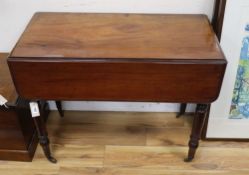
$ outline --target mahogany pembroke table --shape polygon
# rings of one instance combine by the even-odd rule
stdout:
[[[118,14],[62,13],[44,13],[35,14],[14,48],[8,59],[8,63],[17,92],[21,97],[32,101],[47,100],[75,100],[153,102],[197,103],[196,111],[189,143],[189,152],[186,161],[191,161],[194,157],[209,104],[216,100],[219,94],[227,62],[221,49],[207,17],[202,15]],[[51,155],[46,127],[42,118],[38,116],[33,118],[39,135],[40,143],[48,160],[52,162],[57,162]]]

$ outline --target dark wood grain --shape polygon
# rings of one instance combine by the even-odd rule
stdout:
[[[75,100],[102,100],[125,101],[147,101],[170,102],[187,102],[210,103],[218,97],[222,79],[226,65],[226,61],[206,16],[200,15],[153,15],[103,14],[57,13],[36,13],[11,54],[8,61],[16,88],[20,96],[30,99]]]
[[[188,102],[199,103],[207,105],[216,100],[219,94],[227,62],[206,16],[200,15],[169,15],[103,14],[45,13],[37,13],[33,18],[10,55],[8,62],[17,91],[20,96],[32,100],[76,100],[131,101],[172,102]],[[197,110],[189,146],[190,146],[188,160],[192,160],[196,150],[206,111]],[[40,116],[34,119],[44,153],[50,162],[57,162],[51,155],[45,124]]]
[[[161,15],[119,14],[95,14],[73,13],[36,13],[17,44],[10,57],[42,57],[84,58],[132,58],[173,59],[224,59],[223,53],[221,53],[214,34],[210,26],[207,16],[203,15]]]
[[[95,61],[97,62],[82,61],[71,59],[70,61],[64,60],[50,60],[30,59],[30,61],[18,58],[9,58],[9,64],[18,93],[23,97],[28,99],[75,100],[99,100],[122,101],[143,101],[166,102],[197,102],[208,103],[213,101],[218,97],[225,68],[225,62],[219,61],[209,62],[205,60],[201,62],[192,61],[152,62],[136,62],[130,61],[123,62]]]
[[[7,102],[8,108],[0,105],[0,160],[6,160],[31,161],[34,155],[37,145],[38,141],[36,137],[35,127],[32,120],[30,113],[29,106],[29,101],[19,98],[14,87],[8,68],[7,61],[8,53],[0,53],[0,94],[5,97],[9,101]],[[47,104],[43,100],[41,111],[45,111],[43,116],[47,116],[48,114]]]

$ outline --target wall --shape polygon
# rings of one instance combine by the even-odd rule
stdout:
[[[9,52],[11,51],[34,12],[39,11],[57,11],[80,12],[97,12],[128,13],[180,13],[187,14],[191,13],[200,14],[198,13],[205,14],[211,19],[213,11],[214,0],[1,0],[0,3],[0,52]],[[178,110],[178,105],[158,103],[107,103],[85,102],[70,102],[64,103],[65,109],[84,110],[82,109],[90,110],[120,110],[125,111],[129,110],[138,111],[169,111],[173,112]],[[194,110],[191,106],[188,110]],[[53,102],[50,107],[54,108]]]

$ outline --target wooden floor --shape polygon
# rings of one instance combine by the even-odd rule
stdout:
[[[94,174],[99,175],[197,175],[207,175],[211,174],[224,175],[249,175],[249,143],[221,142],[202,142],[197,154],[196,159],[191,163],[186,163],[182,161],[186,155],[192,115],[176,119],[174,113],[138,113],[116,112],[66,112],[65,117],[61,119],[56,112],[52,112],[48,122],[48,129],[51,140],[51,145],[54,156],[58,159],[58,164],[51,164],[44,158],[40,145],[32,163],[4,161],[0,161],[0,175],[90,175]]]

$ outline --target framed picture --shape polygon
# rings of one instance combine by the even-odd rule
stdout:
[[[223,26],[221,37],[221,46],[228,61],[227,69],[225,75],[220,95],[216,102],[211,105],[209,119],[207,129],[206,138],[237,139],[249,139],[249,0],[227,0]]]

